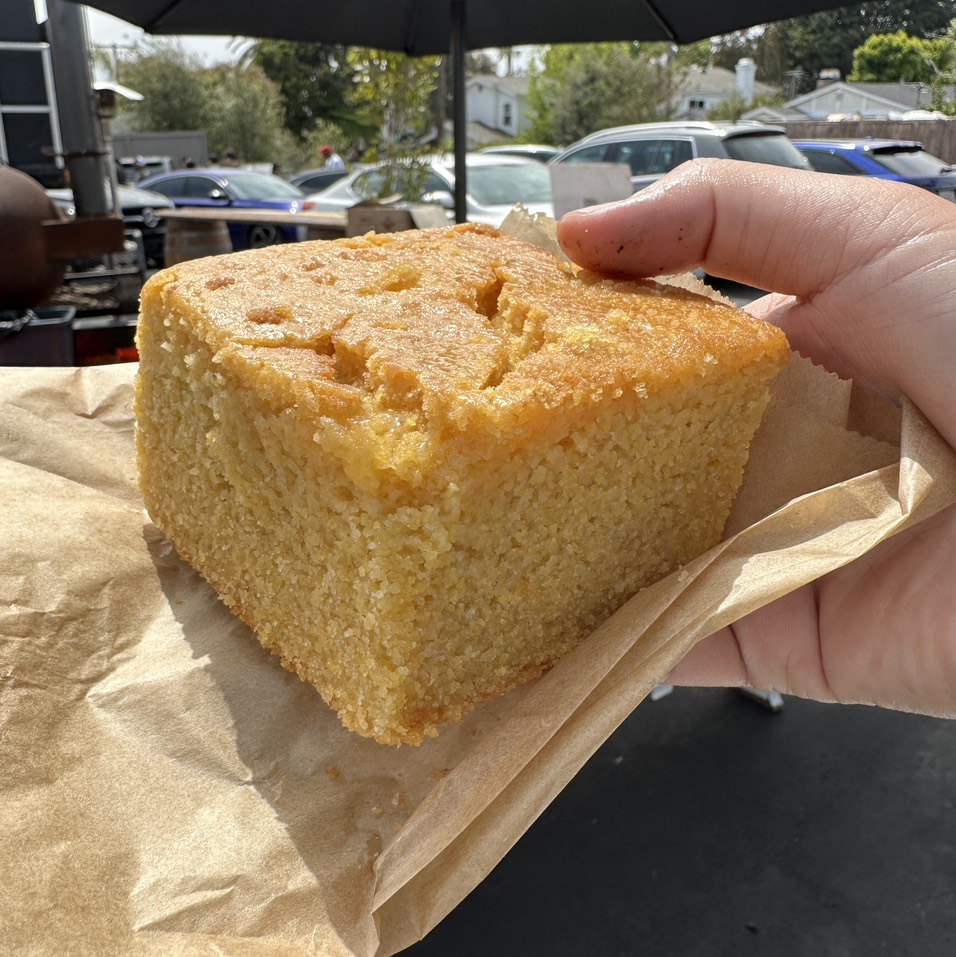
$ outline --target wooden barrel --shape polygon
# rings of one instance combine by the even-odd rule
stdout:
[[[233,248],[226,223],[222,221],[191,220],[170,218],[167,222],[167,229],[165,241],[165,265],[170,266],[184,261],[232,252]]]

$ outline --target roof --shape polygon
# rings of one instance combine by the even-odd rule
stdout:
[[[529,88],[529,78],[525,76],[499,76],[492,74],[480,74],[470,78],[466,82],[466,87],[486,87],[518,97],[526,96]]]
[[[705,68],[692,68],[685,74],[681,87],[682,95],[707,94],[726,96],[732,96],[738,92],[738,80],[735,72],[718,66],[712,66]],[[754,80],[753,87],[755,96],[769,95],[775,92],[775,88],[767,84]]]
[[[931,87],[923,83],[861,83],[846,81],[836,81],[794,98],[779,106],[761,107],[745,114],[745,118],[781,122],[789,120],[821,119],[836,114],[858,114],[894,118],[917,109],[931,108]],[[950,86],[944,90],[949,98],[954,98],[956,88]]]

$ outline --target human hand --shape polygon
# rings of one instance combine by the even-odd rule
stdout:
[[[558,240],[571,259],[594,271],[627,276],[670,274],[702,265],[708,274],[774,291],[747,307],[751,313],[781,326],[795,351],[834,372],[895,397],[904,394],[914,401],[946,440],[956,448],[956,206],[920,189],[886,181],[833,176],[747,163],[702,160],[688,164],[624,202],[569,213],[558,225]],[[666,680],[674,684],[757,687],[826,701],[859,702],[956,717],[956,507],[952,507],[886,541],[857,560],[776,601],[698,643]]]

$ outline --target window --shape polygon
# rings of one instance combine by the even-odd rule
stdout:
[[[903,176],[933,176],[950,171],[949,165],[942,160],[928,153],[918,146],[893,146],[891,147],[877,147],[871,151],[871,158],[877,163],[892,172]]]
[[[688,99],[688,108],[691,110],[704,110],[706,107],[706,101],[702,99]]]
[[[605,162],[608,149],[607,144],[602,144],[594,146],[585,147],[565,157],[561,162],[574,163],[590,163]]]
[[[513,123],[513,104],[509,101],[503,102],[502,113],[502,123],[504,128],[510,128]]]
[[[723,142],[725,150],[730,158],[765,164],[807,169],[807,160],[796,148],[786,135],[769,132],[762,132],[726,137]]]
[[[813,169],[817,171],[840,174],[861,175],[862,171],[847,160],[840,156],[828,151],[814,150],[808,150],[805,154],[808,158]]]
[[[213,180],[206,177],[195,176],[183,177],[185,181],[182,188],[181,195],[191,198],[198,198],[207,199],[212,190],[218,188],[218,184]]]
[[[42,42],[8,42],[6,37],[0,44],[0,157],[15,167],[31,175],[48,188],[63,187],[63,174],[54,156],[62,152],[51,84],[52,74],[49,51]],[[3,25],[16,33],[18,29],[16,22],[8,23],[8,18],[15,15],[16,11],[8,11],[8,2],[0,19]],[[30,24],[25,21],[19,26],[28,31]],[[32,3],[29,10],[29,20],[33,17]]]
[[[354,193],[362,199],[371,199],[379,197],[384,186],[384,175],[382,171],[378,169],[374,169],[356,178],[352,186]]]
[[[693,150],[690,142],[685,139],[648,139],[631,141],[616,144],[616,148],[610,151],[609,160],[629,165],[634,176],[666,173],[682,163],[693,158]]]

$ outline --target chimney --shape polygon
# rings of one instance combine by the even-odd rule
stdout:
[[[827,86],[840,81],[841,77],[839,68],[825,68],[820,70],[816,86],[817,89]]]
[[[745,102],[750,103],[755,99],[755,82],[756,66],[754,61],[750,58],[741,58],[736,64],[735,68],[736,78],[736,92]]]

